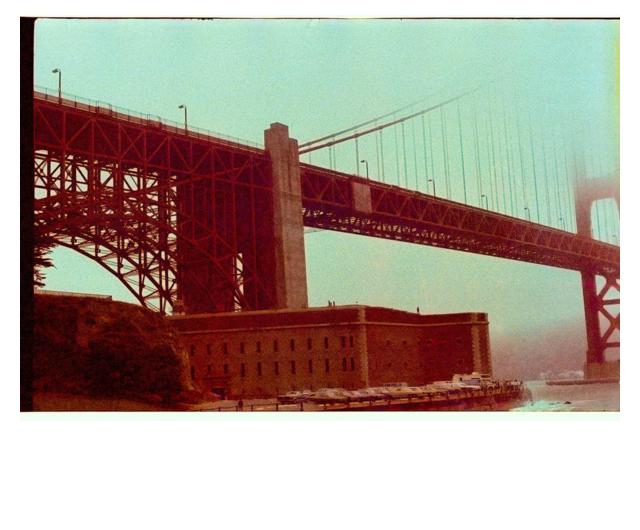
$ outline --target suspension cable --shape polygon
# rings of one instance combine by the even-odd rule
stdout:
[[[468,91],[439,103],[401,118],[396,119],[381,125],[373,127],[357,133],[347,136],[343,138],[330,141],[319,145],[311,146],[317,143],[321,140],[316,140],[299,145],[305,149],[300,149],[299,153],[303,154],[307,152],[320,149],[351,140],[357,137],[365,135],[403,122],[442,107],[460,99],[478,90],[476,87],[475,89]],[[323,139],[334,138],[340,133],[332,133]],[[347,129],[350,131],[360,126]],[[392,115],[398,114],[396,110]],[[373,122],[377,121],[374,118]]]

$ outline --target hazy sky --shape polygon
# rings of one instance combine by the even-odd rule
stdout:
[[[183,118],[177,105],[188,104],[189,124],[262,143],[263,130],[276,121],[289,124],[291,135],[303,142],[380,115],[432,94],[434,99],[487,79],[509,80],[518,85],[518,102],[536,122],[581,143],[579,148],[588,151],[585,164],[590,175],[615,172],[618,165],[618,22],[608,21],[127,21],[39,20],[36,26],[35,83],[55,90],[57,78],[50,70],[61,67],[64,92],[179,121]],[[329,298],[340,304],[357,302],[428,312],[488,311],[494,335],[514,331],[531,330],[583,318],[579,273],[427,247],[327,232],[318,232],[305,235],[310,305],[324,305]],[[132,300],[126,288],[100,266],[66,249],[54,252],[55,269],[47,270],[47,289],[110,293],[117,299]]]

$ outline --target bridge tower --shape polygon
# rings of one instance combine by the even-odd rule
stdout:
[[[619,362],[606,361],[605,351],[610,348],[619,348],[620,340],[613,335],[620,332],[620,286],[618,277],[604,276],[604,284],[599,288],[596,275],[592,270],[581,270],[587,340],[587,347],[585,367],[585,378],[590,379],[609,377],[619,377]],[[615,199],[619,212],[620,197],[619,182],[617,178],[578,179],[575,186],[576,222],[578,235],[587,238],[592,238],[592,223],[591,212],[592,206],[596,201],[609,198]],[[612,310],[612,306],[617,306],[617,312]]]
[[[275,252],[275,268],[273,281],[275,289],[274,308],[300,309],[308,307],[302,200],[301,180],[297,140],[289,138],[288,126],[280,123],[274,123],[264,132],[265,148],[271,160],[273,184],[273,245]]]

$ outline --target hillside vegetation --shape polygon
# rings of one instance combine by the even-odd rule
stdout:
[[[178,348],[177,334],[159,314],[131,304],[84,297],[36,295],[34,303],[34,394],[66,395],[108,399],[114,402],[120,399],[157,404],[161,408],[171,408],[181,402],[196,402],[202,397],[190,380],[188,358]]]

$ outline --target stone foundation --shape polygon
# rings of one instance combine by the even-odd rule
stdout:
[[[586,380],[601,379],[612,379],[619,380],[620,376],[620,363],[619,359],[614,361],[606,361],[602,363],[584,363],[584,377]]]

